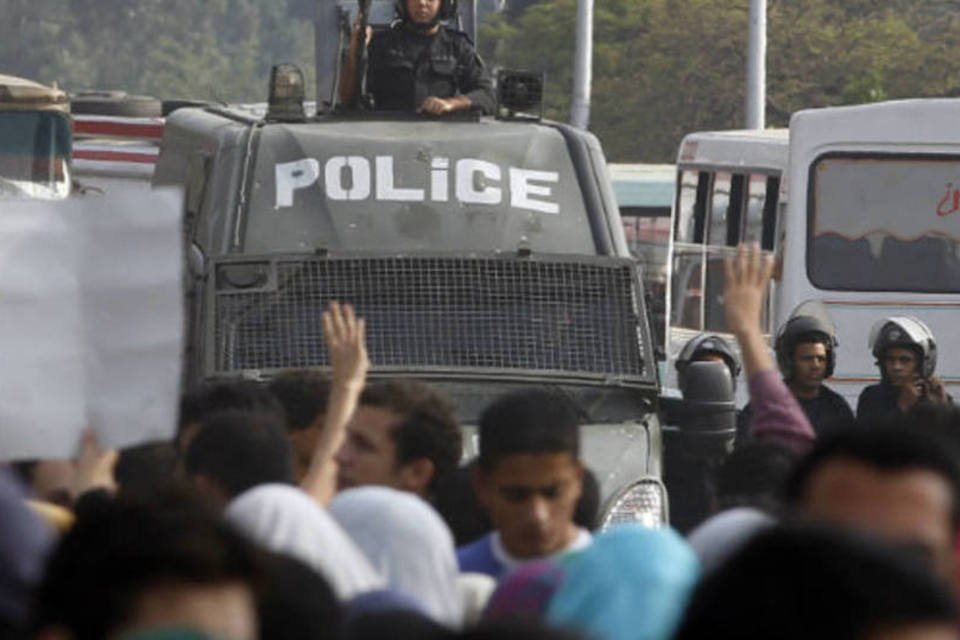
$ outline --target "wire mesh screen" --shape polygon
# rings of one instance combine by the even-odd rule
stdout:
[[[329,364],[322,336],[321,313],[330,300],[350,301],[367,321],[367,346],[374,367],[434,370],[498,370],[605,375],[627,379],[643,376],[639,306],[635,297],[637,272],[629,260],[608,259],[585,263],[526,259],[425,257],[290,259],[261,264],[265,285],[255,290],[237,289],[228,278],[215,278],[215,366],[218,372],[321,366]],[[251,266],[222,264],[217,269],[247,269]]]

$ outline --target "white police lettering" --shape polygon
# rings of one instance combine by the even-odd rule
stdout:
[[[310,186],[319,178],[319,162],[311,157],[300,160],[276,165],[275,171],[276,193],[276,208],[293,206],[294,191]]]
[[[423,189],[409,188],[398,188],[394,186],[394,177],[393,158],[389,156],[376,156],[376,199],[383,201],[424,201],[425,197]]]
[[[501,178],[501,171],[499,166],[485,161],[473,159],[461,159],[456,162],[456,197],[460,202],[472,204],[499,204],[502,200],[502,191],[499,187],[487,186],[488,181],[500,182]],[[481,174],[486,180],[480,179]]]
[[[560,208],[555,200],[554,185],[559,183],[559,172],[503,167],[485,160],[473,158],[462,158],[454,161],[446,157],[433,157],[421,180],[404,175],[405,184],[400,184],[393,156],[376,156],[372,159],[360,156],[334,156],[325,161],[321,174],[319,160],[308,158],[276,165],[276,208],[293,207],[297,191],[309,188],[322,179],[321,191],[330,201],[355,202],[367,200],[401,202],[448,202],[451,198],[451,181],[455,200],[460,204],[498,206],[504,203],[505,191],[509,191],[509,204],[511,208],[558,215]]]
[[[449,158],[437,157],[432,159],[431,166],[431,200],[435,202],[445,202],[449,200]]]
[[[528,170],[510,167],[511,207],[539,211],[544,213],[559,214],[559,205],[554,202],[532,199],[531,196],[552,197],[552,189],[542,184],[532,184],[532,180],[543,183],[550,182],[555,183],[559,182],[559,174],[555,172]]]
[[[325,165],[325,179],[327,194],[330,199],[352,201],[363,200],[369,197],[371,192],[371,178],[369,161],[362,157],[356,156],[340,157],[331,158]],[[350,188],[344,186],[344,168],[349,169]]]

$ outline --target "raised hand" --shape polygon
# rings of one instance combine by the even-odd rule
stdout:
[[[331,365],[331,376],[333,385],[363,386],[370,364],[365,344],[365,321],[356,317],[353,306],[333,301],[323,315],[323,328],[326,345]]]
[[[116,450],[102,450],[97,441],[96,435],[93,429],[86,429],[83,434],[80,453],[74,461],[76,468],[74,492],[75,498],[88,490],[97,489],[104,489],[113,492],[117,489],[114,475],[114,469],[119,456]]]
[[[761,331],[761,320],[764,300],[773,268],[773,261],[771,257],[763,254],[757,244],[739,246],[735,258],[727,257],[724,262],[725,279],[724,300],[724,308],[727,327],[736,334],[755,329]]]

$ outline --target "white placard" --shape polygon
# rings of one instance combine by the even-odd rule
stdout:
[[[174,188],[145,192],[76,196],[63,201],[0,200],[0,451],[0,459],[63,458],[75,455],[83,428],[92,425],[104,447],[123,447],[158,439],[171,439],[175,430],[183,335],[182,284],[181,193]]]

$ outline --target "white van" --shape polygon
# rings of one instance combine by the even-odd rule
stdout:
[[[838,365],[830,384],[854,406],[862,388],[879,380],[879,372],[867,344],[870,325],[883,317],[908,315],[920,318],[936,335],[940,356],[936,373],[945,381],[951,394],[957,397],[960,383],[960,359],[954,357],[960,346],[960,132],[956,125],[960,117],[960,99],[915,99],[854,106],[799,111],[790,122],[789,179],[792,191],[785,219],[784,268],[775,303],[775,316],[783,319],[800,300],[817,299],[824,303],[839,332]]]

